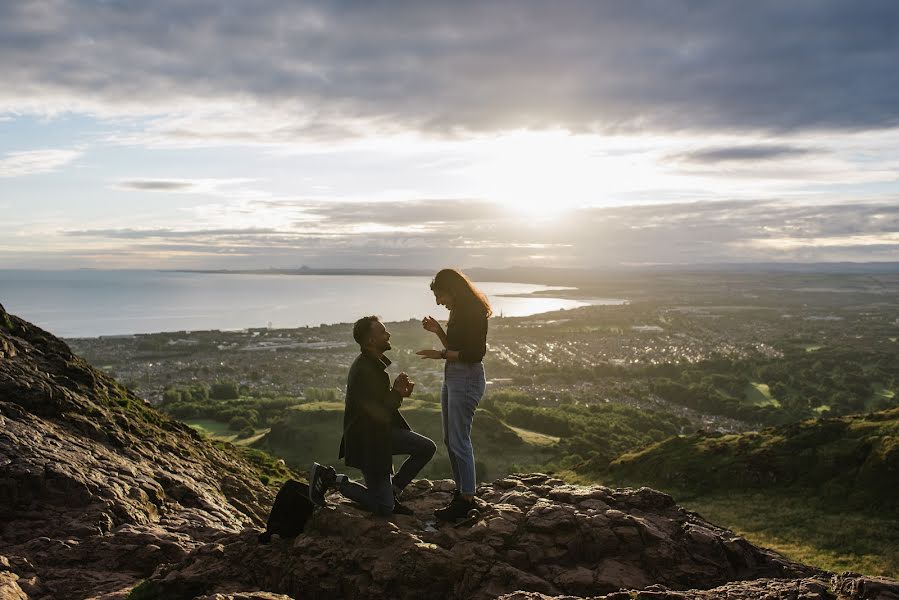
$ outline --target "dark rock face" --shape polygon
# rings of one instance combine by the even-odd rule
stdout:
[[[192,430],[165,417],[74,355],[62,341],[6,313],[0,305],[0,600],[83,598],[149,600],[285,600],[289,598],[508,599],[576,598],[701,600],[745,598],[899,600],[899,583],[847,573],[828,581],[829,575],[755,546],[681,508],[669,496],[652,490],[572,486],[544,474],[510,475],[478,490],[495,508],[469,529],[434,524],[430,515],[450,498],[451,481],[416,481],[403,499],[416,513],[412,517],[374,518],[335,494],[328,508],[318,510],[301,536],[260,546],[256,538],[274,498],[245,462],[202,441]]]
[[[74,355],[61,340],[5,312],[0,305],[0,598],[16,598],[19,592],[33,598],[81,598],[132,588],[140,579],[149,576],[159,564],[180,560],[193,548],[224,533],[262,524],[273,495],[242,461],[203,442],[191,429],[167,418]]]

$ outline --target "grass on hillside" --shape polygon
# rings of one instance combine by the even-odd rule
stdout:
[[[223,423],[209,419],[190,419],[182,421],[186,424],[196,430],[201,434],[214,440],[228,442],[236,445],[240,445],[244,446],[249,445],[258,440],[267,433],[270,429],[259,429],[251,436],[246,438],[238,439],[238,433],[230,429],[227,423]]]
[[[552,446],[560,441],[559,437],[553,436],[522,428],[506,425],[518,435],[520,439],[526,443],[538,446]]]
[[[679,504],[717,525],[731,529],[755,545],[770,548],[793,560],[836,572],[849,570],[871,575],[899,578],[899,523],[896,519],[862,513],[830,512],[824,502],[810,497],[765,493],[732,493],[725,495],[704,496],[679,499]]]
[[[895,396],[895,392],[883,385],[884,384],[879,382],[872,385],[873,392],[872,397],[867,400],[866,405],[866,409],[877,409],[883,401],[887,401],[892,400]]]
[[[895,392],[887,388],[881,383],[877,383],[873,385],[874,389],[874,393],[875,397],[889,399],[895,397]]]
[[[744,397],[748,403],[758,407],[771,406],[781,408],[780,402],[772,397],[768,384],[752,382],[744,388]]]
[[[899,577],[899,515],[895,501],[895,475],[899,458],[899,407],[881,412],[830,419],[808,420],[781,427],[740,434],[699,434],[675,437],[637,452],[622,455],[604,476],[604,482],[619,485],[649,485],[670,493],[683,506],[696,511],[715,524],[732,529],[755,544],[775,549],[792,559],[833,571],[853,570],[870,575]]]
[[[344,401],[314,401],[316,402],[311,402],[300,404],[290,407],[290,410],[307,411],[343,411],[344,407]]]
[[[875,576],[899,578],[899,518],[845,511],[835,512],[825,501],[804,495],[769,492],[736,492],[702,496],[674,495],[674,499],[680,506],[697,513],[715,525],[727,528],[744,537],[752,544],[774,550],[792,560],[835,572],[853,571]],[[566,470],[554,474],[571,483],[582,485],[602,483],[581,474]]]

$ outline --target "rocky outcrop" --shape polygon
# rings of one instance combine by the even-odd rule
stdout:
[[[384,520],[371,517],[337,495],[331,495],[333,505],[316,513],[302,536],[259,546],[252,531],[228,535],[195,550],[179,563],[162,567],[145,585],[147,597],[190,599],[197,595],[262,589],[303,598],[347,597],[358,598],[492,598],[519,590],[551,595],[593,596],[628,589],[643,589],[654,584],[677,590],[717,587],[728,582],[774,578],[794,579],[826,575],[816,569],[788,561],[776,553],[761,549],[677,506],[669,496],[646,488],[614,490],[599,486],[573,486],[543,474],[509,476],[479,489],[479,495],[493,505],[493,510],[471,527],[459,528],[433,523],[426,517],[450,497],[451,481],[416,481],[406,494],[417,516]]]
[[[641,590],[624,590],[601,596],[594,596],[589,600],[783,600],[899,600],[899,582],[862,576],[855,573],[845,573],[828,579],[823,577],[794,579],[764,579],[731,583],[708,590],[675,591],[660,585],[654,585]],[[501,596],[498,600],[577,600],[571,597],[553,597],[538,593],[524,592],[515,592]]]
[[[30,597],[80,598],[129,589],[161,564],[181,560],[191,550],[224,533],[261,525],[273,496],[248,465],[231,454],[206,444],[193,430],[162,415],[111,379],[72,354],[66,344],[44,331],[5,312],[0,305],[0,557],[0,598],[15,598],[20,591]]]

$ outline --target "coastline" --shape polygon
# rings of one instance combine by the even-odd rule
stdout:
[[[306,277],[273,272],[248,274],[133,270],[81,270],[48,272],[8,270],[0,280],[0,300],[8,311],[66,339],[77,339],[183,331],[238,331],[250,329],[290,329],[350,322],[361,314],[377,314],[387,322],[398,322],[431,314],[438,318],[447,318],[442,309],[436,306],[428,285],[431,278],[406,272],[405,276],[373,274],[370,270],[357,272],[303,273]],[[497,313],[507,317],[526,316],[595,304],[619,304],[624,302],[570,286],[478,280],[497,307]]]

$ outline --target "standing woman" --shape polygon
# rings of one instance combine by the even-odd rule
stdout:
[[[476,484],[475,460],[471,439],[471,428],[475,412],[486,388],[486,381],[482,360],[486,352],[487,320],[493,314],[488,299],[460,272],[453,269],[443,269],[437,273],[430,286],[437,304],[445,306],[450,312],[446,332],[434,317],[429,316],[422,320],[422,328],[437,335],[443,346],[443,351],[428,349],[417,352],[422,358],[445,360],[445,377],[441,394],[443,432],[456,489],[452,501],[445,507],[434,512],[440,520],[453,520],[465,516],[469,510],[477,507],[474,499]]]

